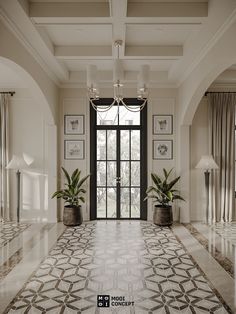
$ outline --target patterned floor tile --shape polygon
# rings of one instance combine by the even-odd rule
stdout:
[[[22,232],[30,226],[30,224],[24,223],[5,222],[4,223],[0,223],[0,247],[2,247],[4,246],[13,239],[15,238]]]
[[[135,314],[148,313],[185,313],[227,313],[227,311],[219,300],[199,269],[169,228],[161,228],[147,222],[90,222],[77,227],[68,228],[64,233],[50,253],[9,306],[5,313],[86,313],[90,314],[107,313]],[[107,294],[111,296],[124,297],[126,301],[134,301],[134,306],[123,307],[114,305],[109,308],[97,308],[97,294]]]

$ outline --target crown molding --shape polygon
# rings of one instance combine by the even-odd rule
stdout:
[[[234,9],[223,25],[220,27],[214,35],[207,43],[196,58],[194,60],[190,66],[186,68],[186,70],[180,78],[177,83],[177,87],[179,88],[180,86],[197,66],[201,61],[214,46],[227,30],[236,20],[236,9]]]
[[[0,8],[0,19],[3,23],[12,33],[27,50],[33,57],[38,63],[53,82],[58,86],[60,85],[60,81],[59,80],[56,76],[49,68],[42,58],[35,49],[26,39],[22,33],[13,21],[9,18],[7,14],[1,6]]]

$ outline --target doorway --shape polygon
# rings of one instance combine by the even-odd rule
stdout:
[[[147,125],[146,121],[147,117],[147,110],[146,106],[141,112],[131,112],[124,107],[115,105],[109,111],[103,112],[97,112],[91,106],[90,111],[91,124],[90,135],[91,157],[90,155],[91,169],[90,203],[91,205],[90,215],[91,219],[147,219],[147,205],[144,201],[147,184]],[[100,106],[108,105],[113,100],[107,99],[103,99],[98,101]],[[126,99],[129,105],[137,106],[137,100],[130,99]]]

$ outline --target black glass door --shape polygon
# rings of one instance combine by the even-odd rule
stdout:
[[[91,207],[91,219],[146,219],[146,204],[143,200],[145,196],[146,184],[146,117],[146,111],[135,113],[128,112],[126,108],[120,107],[117,113],[118,107],[114,106],[111,113],[98,113],[91,108],[91,179],[91,193],[90,197]],[[135,106],[138,103],[133,102]]]

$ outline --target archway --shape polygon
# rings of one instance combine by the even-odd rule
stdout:
[[[22,188],[21,201],[21,221],[57,222],[57,210],[56,201],[51,199],[52,193],[56,190],[57,174],[57,135],[55,121],[51,108],[44,93],[29,73],[16,63],[6,58],[0,57],[0,64],[4,65],[2,69],[9,69],[9,73],[24,82],[24,88],[16,88],[16,94],[12,97],[9,105],[10,119],[10,145],[9,149],[11,158],[13,154],[20,155],[24,153],[31,155],[34,159],[34,163],[32,164],[31,168],[23,171],[21,184]],[[11,171],[10,178],[10,207],[12,211],[9,216],[15,220],[16,214],[16,200],[17,202],[15,173]],[[0,85],[0,89],[5,88],[4,84]],[[3,77],[0,82],[4,83],[4,74]],[[12,90],[10,84],[8,90]],[[16,86],[12,86],[14,91]]]

